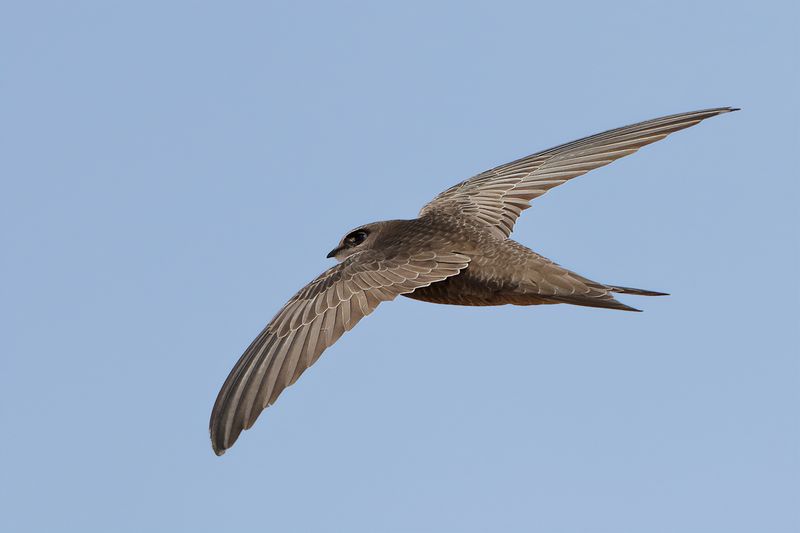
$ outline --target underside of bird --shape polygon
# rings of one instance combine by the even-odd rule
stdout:
[[[667,296],[668,293],[611,285],[594,284],[591,290],[583,294],[571,294],[544,296],[533,293],[512,293],[498,294],[488,298],[458,294],[453,297],[447,294],[451,292],[451,287],[456,284],[456,278],[448,278],[448,280],[436,283],[428,287],[421,288],[403,296],[423,302],[451,305],[476,306],[518,305],[522,306],[556,304],[567,304],[590,307],[612,309],[636,312],[641,312],[641,310],[625,304],[613,297],[613,293],[628,294],[642,296]]]
[[[492,306],[509,304],[522,306],[565,303],[574,305],[630,311],[641,311],[614,299],[614,293],[648,296],[663,296],[667,293],[606,284],[593,281],[568,270],[512,240],[508,239],[497,244],[492,257],[473,256],[468,266],[458,274],[403,295],[409,298],[432,303],[468,306]]]

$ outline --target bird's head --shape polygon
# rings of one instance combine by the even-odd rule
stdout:
[[[328,253],[327,257],[336,259],[341,262],[351,255],[358,252],[372,248],[385,223],[378,222],[361,226],[348,232],[340,241],[336,247]]]

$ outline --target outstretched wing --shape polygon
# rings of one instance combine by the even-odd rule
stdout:
[[[611,130],[555,147],[491,169],[458,184],[445,191],[423,207],[419,216],[438,211],[469,216],[486,225],[500,237],[508,237],[522,211],[530,207],[530,201],[544,194],[550,189],[578,176],[635,152],[642,147],[660,140],[671,133],[694,125],[710,117],[737,110],[728,106],[667,116]]]
[[[469,257],[455,253],[427,251],[403,258],[386,258],[380,252],[368,250],[352,256],[328,270],[302,289],[284,306],[247,349],[236,364],[220,390],[211,414],[210,431],[213,450],[220,456],[235,442],[242,430],[250,428],[264,409],[273,403],[284,389],[295,382],[301,374],[317,360],[325,349],[383,302],[454,275],[467,266]]]

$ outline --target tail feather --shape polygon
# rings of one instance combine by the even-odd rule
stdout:
[[[550,299],[574,305],[614,309],[635,312],[641,312],[641,310],[627,305],[615,299],[611,293],[615,293],[645,296],[662,296],[669,295],[666,293],[646,290],[627,287],[597,284],[596,288],[603,292],[590,295],[577,296],[572,295],[567,298],[555,296]]]
[[[627,287],[619,286],[615,286],[607,285],[608,289],[616,293],[636,295],[643,296],[665,296],[670,295],[667,293],[647,290]]]
[[[573,295],[567,296],[551,296],[546,299],[551,301],[565,303],[580,306],[611,309],[634,312],[641,312],[641,310],[627,305],[617,300],[611,294],[607,293],[601,296],[577,296]]]

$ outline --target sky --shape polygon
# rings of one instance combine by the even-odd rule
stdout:
[[[0,17],[0,348],[0,530],[19,532],[261,531],[392,532],[791,532],[800,530],[800,422],[798,187],[798,8],[794,2],[299,2],[75,2],[5,2]],[[593,133],[657,116],[715,106],[740,106],[743,111],[716,117],[551,191],[522,216],[512,237],[573,271],[603,282],[669,292],[669,298],[620,297],[643,314],[565,306],[471,308],[433,305],[402,298],[382,306],[339,341],[221,458],[212,454],[206,425],[218,389],[244,348],[293,293],[333,263],[324,256],[349,229],[370,221],[414,217],[423,204],[454,183],[506,161]]]

